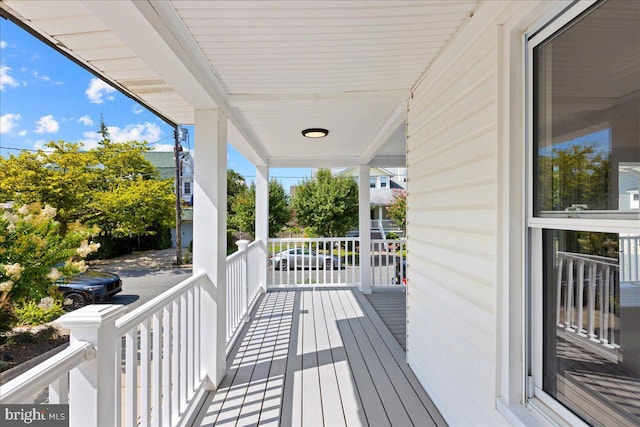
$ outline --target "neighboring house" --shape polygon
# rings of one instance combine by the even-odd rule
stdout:
[[[143,153],[144,157],[156,167],[159,171],[160,179],[168,179],[175,180],[175,175],[176,165],[174,153],[170,152],[148,151]],[[181,198],[185,204],[191,204],[193,192],[193,158],[189,152],[183,151],[181,154],[181,174],[180,178],[181,194]]]
[[[394,201],[396,197],[400,192],[405,191],[406,183],[406,168],[396,168],[390,169],[374,167],[370,169],[369,181],[371,214],[370,214],[372,234],[372,238],[385,238],[387,234],[392,233],[402,236],[403,232],[401,228],[395,225],[389,218],[387,213],[387,209]],[[332,173],[336,176],[351,176],[357,183],[359,180],[357,166],[344,169],[332,169]]]
[[[180,153],[181,159],[180,168],[181,172],[180,179],[180,195],[182,203],[181,215],[182,221],[181,228],[182,240],[182,246],[186,248],[193,239],[193,212],[191,207],[193,204],[193,178],[194,180],[193,168],[194,162],[190,152],[184,151]],[[166,179],[175,180],[176,163],[174,153],[170,152],[150,151],[143,153],[144,157],[156,167],[159,171],[160,179]],[[176,246],[176,232],[174,228],[172,231],[172,244]]]

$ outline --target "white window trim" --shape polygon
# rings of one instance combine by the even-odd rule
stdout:
[[[543,300],[542,296],[543,276],[542,245],[542,229],[580,230],[596,232],[631,233],[638,234],[637,213],[634,219],[546,218],[536,217],[533,212],[534,202],[533,184],[534,180],[533,156],[533,120],[534,116],[533,105],[533,49],[565,26],[575,18],[593,5],[598,0],[586,0],[575,3],[569,8],[563,11],[548,24],[538,31],[525,34],[526,44],[525,80],[526,84],[526,146],[525,150],[527,171],[526,176],[526,202],[527,258],[525,267],[527,271],[529,296],[524,308],[530,312],[530,323],[527,321],[525,339],[531,340],[531,348],[525,353],[534,381],[534,397],[526,399],[527,405],[533,410],[546,417],[551,423],[560,424],[566,423],[577,426],[587,426],[588,424],[554,398],[542,390],[543,384]]]

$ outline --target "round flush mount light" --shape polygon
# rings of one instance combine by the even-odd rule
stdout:
[[[322,138],[328,135],[329,131],[327,129],[319,128],[310,128],[302,131],[302,135],[308,138]]]

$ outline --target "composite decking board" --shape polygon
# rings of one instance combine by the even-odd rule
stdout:
[[[362,308],[373,324],[376,330],[384,341],[387,347],[402,370],[405,376],[418,395],[425,406],[436,425],[441,426],[446,426],[447,424],[439,411],[428,395],[411,369],[406,363],[406,353],[400,347],[397,342],[369,302],[365,295],[358,291],[354,291],[353,293],[359,302]]]
[[[214,424],[216,426],[235,426],[240,417],[243,404],[246,394],[251,384],[251,379],[258,362],[260,355],[260,348],[264,339],[269,319],[268,314],[273,308],[273,298],[270,296],[264,300],[253,322],[251,323],[250,332],[245,339],[236,356],[234,363],[237,369]]]
[[[367,315],[359,318],[363,331],[366,331],[369,340],[382,366],[395,390],[407,413],[414,425],[427,425],[434,426],[435,423],[427,409],[413,388],[406,379],[404,373],[391,353],[391,352],[371,321]],[[361,307],[356,297],[352,294],[348,296],[354,308],[358,308],[364,311]]]
[[[325,424],[334,427],[345,426],[345,418],[334,364],[334,360],[329,339],[328,327],[326,318],[327,314],[323,308],[321,296],[322,292],[311,292],[315,331],[316,348],[320,385],[323,420]]]
[[[430,425],[441,416],[437,410],[432,414],[429,407],[432,403],[422,388],[412,383],[417,380],[404,361],[404,353],[360,291],[343,289],[309,290],[284,290],[269,292],[256,304],[251,321],[244,329],[228,358],[228,373],[217,392],[210,394],[197,419],[196,425],[332,426],[337,425],[358,426],[363,425]],[[446,425],[443,420],[437,425]]]
[[[280,422],[280,415],[284,386],[284,380],[286,372],[287,360],[293,317],[293,310],[295,299],[295,292],[278,292],[279,296],[284,296],[283,304],[281,308],[280,319],[280,324],[278,329],[270,372],[264,395],[264,400],[259,421],[259,425],[264,426],[277,426]]]
[[[406,350],[406,294],[403,292],[385,292],[375,293],[365,295],[367,301],[374,309],[377,314],[390,331],[403,350]]]
[[[340,395],[341,406],[344,416],[344,420],[349,427],[364,426],[368,425],[366,416],[362,409],[363,407],[351,369],[348,361],[345,347],[339,329],[334,308],[331,299],[329,292],[322,292],[320,300],[325,317],[328,338]]]
[[[358,346],[354,335],[349,324],[349,320],[347,316],[340,300],[339,291],[330,291],[331,301],[335,311],[338,327],[340,331],[351,369],[366,417],[370,425],[383,426],[392,426],[383,407],[379,392],[375,387],[373,380]]]
[[[361,352],[366,368],[370,374],[376,390],[377,390],[384,409],[392,426],[400,425],[405,426],[412,424],[404,406],[374,349],[366,333],[362,327],[359,318],[363,316],[358,307],[356,308],[352,305],[349,297],[353,294],[341,292],[339,295],[343,308],[347,317],[347,323],[350,328],[355,338],[355,342]]]
[[[259,421],[263,405],[266,387],[274,357],[275,345],[280,324],[282,317],[277,314],[281,314],[282,296],[278,294],[275,299],[271,304],[271,309],[268,315],[268,320],[267,332],[264,336],[260,350],[258,362],[253,371],[252,376],[243,401],[238,422],[239,425],[257,425]],[[265,312],[263,315],[267,316]]]
[[[316,343],[316,336],[313,303],[313,291],[302,291],[302,306],[301,315],[303,322],[302,370],[302,388],[301,392],[302,408],[302,426],[311,425],[320,423],[324,424],[322,406],[322,399],[320,387],[320,383],[318,359]]]
[[[302,367],[302,359],[300,355],[302,354],[302,329],[300,323],[302,322],[301,315],[301,292],[295,292],[295,299],[292,311],[292,324],[288,354],[285,375],[284,393],[282,402],[281,417],[281,425],[286,426],[301,425],[302,417],[301,411]]]
[[[243,328],[238,338],[235,342],[227,358],[227,373],[218,388],[215,392],[210,392],[200,413],[194,422],[195,426],[206,426],[213,425],[217,418],[220,410],[226,398],[228,390],[235,375],[235,369],[233,365],[236,357],[242,346],[245,339],[252,329],[252,323],[247,323]],[[253,318],[258,314],[267,295],[260,296],[249,316]]]

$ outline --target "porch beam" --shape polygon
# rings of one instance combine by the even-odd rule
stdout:
[[[195,144],[198,148],[198,154],[194,159],[194,193],[193,274],[206,273],[206,281],[201,298],[201,366],[205,379],[205,388],[211,390],[216,389],[225,375],[226,365],[226,319],[227,315],[226,294],[226,173],[227,139],[227,118],[221,110],[195,110]]]
[[[370,189],[369,185],[370,173],[370,167],[366,165],[359,165],[359,228],[360,250],[359,258],[360,270],[360,290],[364,293],[371,293],[371,232],[370,209]]]
[[[256,177],[255,182],[256,188],[255,239],[262,241],[259,247],[262,254],[260,258],[260,264],[257,266],[258,270],[259,287],[266,292],[267,286],[267,265],[268,249],[269,227],[269,170],[268,166],[256,166]]]
[[[390,115],[380,128],[372,140],[363,152],[360,158],[361,164],[369,164],[379,151],[387,142],[392,135],[402,126],[406,126],[407,112],[407,107],[406,102],[402,102]]]

